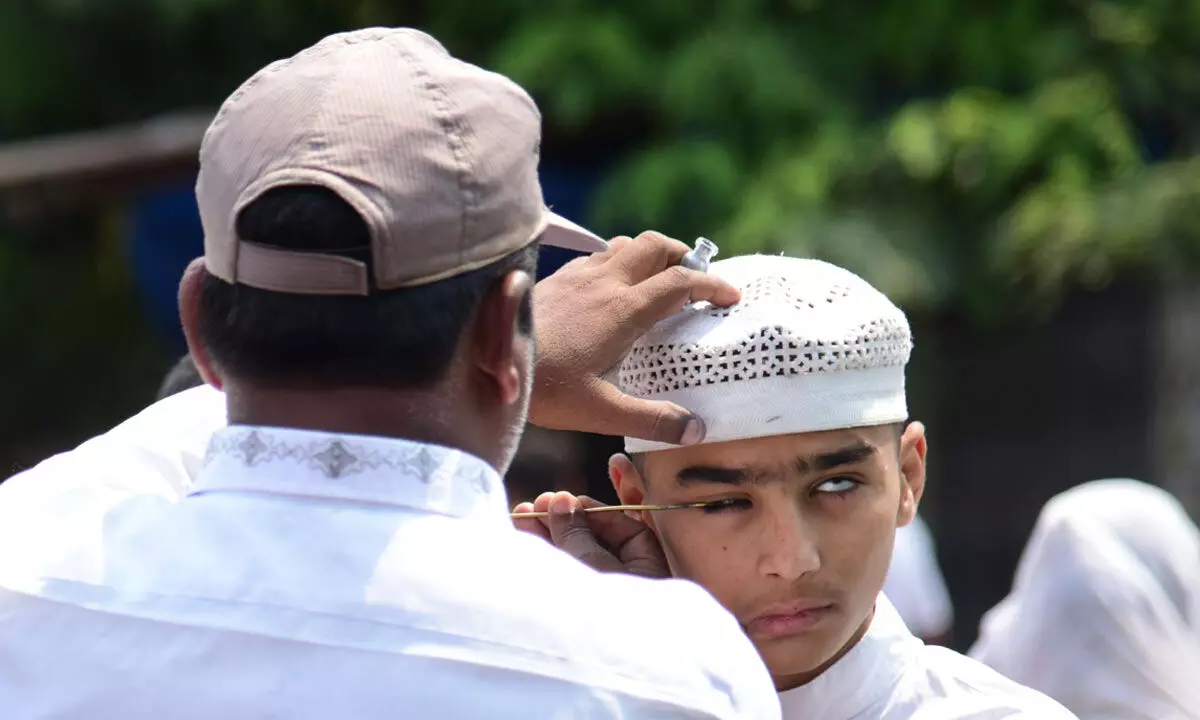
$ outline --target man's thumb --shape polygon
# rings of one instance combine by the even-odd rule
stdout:
[[[702,419],[674,403],[648,400],[631,396],[621,391],[616,385],[605,381],[592,385],[593,395],[588,414],[592,417],[593,431],[602,434],[631,437],[676,445],[691,445],[701,442],[704,438],[706,429]]]

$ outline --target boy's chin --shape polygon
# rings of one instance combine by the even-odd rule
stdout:
[[[756,646],[771,675],[777,679],[802,678],[810,675],[824,666],[829,660],[835,656],[840,648],[833,643],[823,638],[805,637],[791,637],[759,642],[756,642]]]
[[[771,639],[751,638],[770,673],[782,690],[806,683],[829,667],[849,650],[852,643],[856,643],[865,626],[865,622],[856,623],[851,626],[846,625],[836,611],[829,623],[805,633]]]

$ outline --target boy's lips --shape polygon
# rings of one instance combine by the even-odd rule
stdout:
[[[745,624],[746,633],[753,638],[771,639],[804,633],[812,629],[830,614],[834,608],[834,603],[827,601],[806,599],[773,605],[758,613]]]

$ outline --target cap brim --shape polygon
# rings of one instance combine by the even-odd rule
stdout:
[[[602,252],[608,249],[608,244],[604,239],[581,226],[555,213],[547,211],[548,222],[541,239],[542,244],[587,253]]]

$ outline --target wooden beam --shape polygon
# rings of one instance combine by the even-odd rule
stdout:
[[[203,135],[212,118],[210,111],[168,115],[140,123],[87,132],[41,138],[0,146],[0,193],[28,190],[36,187],[40,189],[60,183],[74,184],[80,180],[102,178],[109,175],[124,175],[144,169],[160,168],[166,165],[194,165]]]

